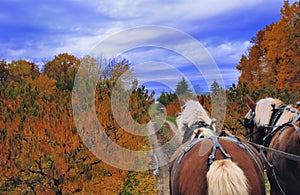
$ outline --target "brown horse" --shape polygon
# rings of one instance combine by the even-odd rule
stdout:
[[[281,101],[277,99],[269,98],[262,99],[256,103],[251,98],[247,97],[247,104],[251,109],[245,117],[244,122],[252,141],[255,143],[262,144],[267,147],[282,151],[291,154],[300,156],[300,128],[299,115],[297,115],[297,110],[291,107],[286,105]],[[275,152],[267,152],[267,171],[268,177],[271,187],[271,195],[280,194],[300,194],[300,187],[298,186],[300,181],[300,161],[285,157]]]
[[[256,149],[234,137],[224,136],[211,136],[213,137],[196,139],[184,144],[176,151],[171,159],[170,168],[170,190],[172,195],[181,194],[200,194],[219,195],[223,194],[227,195],[250,194],[256,195],[265,194],[265,186],[263,174],[263,166],[260,154],[258,153]]]

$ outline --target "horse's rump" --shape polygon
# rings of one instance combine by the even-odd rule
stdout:
[[[215,155],[215,160],[211,167],[209,165],[208,160],[209,156],[212,152],[212,148],[213,144],[210,139],[206,139],[198,143],[194,146],[182,157],[181,162],[177,165],[172,161],[170,171],[171,175],[170,179],[170,183],[172,194],[207,194],[208,190],[208,184],[207,180],[216,176],[215,174],[211,174],[216,167],[221,163],[225,163],[227,168],[236,168],[235,166],[239,167],[240,170],[242,170],[248,183],[249,194],[265,194],[265,187],[263,175],[263,170],[261,162],[258,156],[257,151],[250,146],[247,146],[253,150],[253,154],[251,155],[242,148],[235,143],[228,139],[223,139],[219,138],[219,142],[226,152],[230,154],[232,158],[232,164],[227,162],[231,160],[221,161],[225,159],[224,155],[217,149]],[[212,169],[210,175],[206,176],[210,167]],[[172,170],[174,174],[174,169],[176,169],[175,173],[176,174],[172,175]],[[230,182],[228,178],[227,180],[221,182]]]

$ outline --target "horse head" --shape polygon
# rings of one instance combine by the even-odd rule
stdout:
[[[247,104],[250,109],[246,115],[244,119],[244,125],[247,130],[247,136],[252,138],[250,140],[256,143],[263,144],[266,135],[277,128],[286,123],[292,121],[296,114],[296,111],[290,106],[286,106],[281,100],[277,99],[269,98],[265,98],[260,100],[256,103],[247,95]]]
[[[263,138],[265,137],[266,133],[266,128],[269,123],[270,118],[272,113],[272,109],[271,104],[274,103],[274,99],[270,98],[263,99],[259,101],[256,104],[248,95],[247,97],[247,105],[250,109],[244,118],[244,125],[247,131],[247,137],[250,137],[250,141],[252,141],[259,144],[263,144]]]
[[[182,108],[183,110],[176,120],[179,129],[183,138],[182,144],[183,143],[187,141],[197,138],[203,137],[207,138],[213,135],[216,135],[215,119],[211,119],[207,113],[198,101],[192,100],[190,100],[186,102],[186,103]]]

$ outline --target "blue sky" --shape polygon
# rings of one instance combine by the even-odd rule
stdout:
[[[145,0],[102,1],[98,0],[12,0],[1,0],[0,5],[0,58],[8,61],[12,60],[25,59],[32,61],[40,65],[52,59],[55,55],[66,52],[81,57],[89,54],[105,40],[116,34],[128,29],[146,26],[164,26],[185,33],[201,43],[215,62],[222,76],[225,87],[237,82],[239,74],[235,68],[242,54],[246,53],[250,45],[249,40],[260,30],[280,18],[280,9],[283,4],[283,0],[198,0],[151,1]],[[204,91],[208,91],[209,85],[200,73],[195,70],[195,66],[181,54],[164,48],[144,46],[140,48],[133,48],[121,55],[128,59],[137,70],[136,74],[141,84],[145,84],[150,90],[163,91],[169,91],[174,90],[176,84],[184,76],[188,82]],[[193,51],[193,44],[185,44],[184,40],[178,40],[176,36],[170,35],[155,31],[149,31],[136,34],[131,37],[121,36],[111,45],[104,45],[108,51],[111,47],[118,47],[122,44],[128,44],[132,41],[147,39],[151,38],[155,42],[159,42],[174,48],[179,48]],[[200,56],[196,52],[188,55]],[[201,68],[206,69],[209,65]]]

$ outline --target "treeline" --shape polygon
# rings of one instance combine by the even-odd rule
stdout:
[[[131,70],[128,61],[121,59],[114,59],[106,62],[95,59],[88,56],[81,59],[66,53],[57,56],[45,64],[41,72],[36,64],[23,60],[9,62],[1,61],[0,66],[0,175],[0,192],[17,192],[23,194],[73,194],[77,192],[85,194],[128,194],[132,193],[139,194],[155,193],[155,178],[151,173],[143,172],[132,173],[108,165],[97,158],[88,150],[82,141],[74,122],[72,107],[72,90],[75,76],[81,63],[89,61],[98,63],[106,67],[99,76],[99,81],[97,85],[95,101],[98,120],[108,136],[119,145],[134,150],[146,150],[149,146],[147,137],[133,135],[120,128],[112,115],[111,100],[111,95],[113,88],[121,74]],[[142,124],[149,121],[148,109],[153,101],[153,93],[151,94],[143,87],[138,88],[136,81],[130,90],[130,113],[134,120]],[[121,116],[128,113],[120,113]]]

